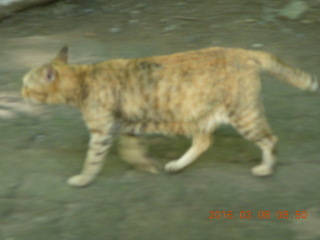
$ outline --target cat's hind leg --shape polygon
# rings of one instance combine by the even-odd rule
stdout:
[[[140,170],[149,172],[154,174],[158,174],[158,169],[152,161],[146,157],[146,152],[144,146],[140,143],[140,138],[133,135],[121,135],[118,142],[119,148],[119,152],[123,159],[124,160],[131,165],[136,168]]]
[[[170,172],[171,173],[176,172],[181,170],[192,163],[193,162],[206,150],[207,150],[210,145],[211,141],[211,137],[210,134],[197,134],[193,136],[192,141],[192,145],[184,155],[180,158],[178,160],[172,161],[166,164],[165,167],[166,172]]]
[[[269,136],[255,143],[260,147],[260,148],[262,152],[262,160],[261,164],[254,167],[253,167],[251,171],[253,175],[258,176],[265,176],[269,175],[273,173],[273,169],[276,162],[276,158],[275,153],[277,138],[273,136]]]
[[[265,176],[269,175],[273,173],[274,166],[276,162],[276,150],[277,137],[273,135],[268,123],[263,114],[261,110],[250,110],[241,112],[239,115],[233,118],[233,124],[236,129],[248,140],[255,143],[262,151],[262,160],[260,164],[252,168],[252,174],[256,176]]]

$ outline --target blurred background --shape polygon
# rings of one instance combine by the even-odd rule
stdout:
[[[63,1],[43,0],[0,0],[0,240],[51,240],[160,239],[180,239],[201,240],[212,239],[281,240],[285,239],[302,240],[320,240],[320,124],[319,95],[302,92],[263,75],[263,97],[269,122],[280,139],[278,153],[279,163],[274,176],[258,178],[251,175],[250,169],[260,161],[260,151],[253,145],[245,141],[231,127],[221,127],[215,134],[215,144],[191,166],[178,174],[170,175],[161,171],[157,176],[132,169],[120,159],[115,145],[108,157],[103,171],[94,183],[87,188],[75,189],[66,185],[67,178],[80,171],[85,155],[89,136],[78,110],[67,106],[26,106],[19,93],[23,74],[31,68],[47,62],[65,45],[70,46],[70,62],[75,63],[89,63],[115,58],[131,58],[167,54],[212,46],[237,47],[267,51],[277,55],[286,62],[319,76],[320,0],[270,0],[266,1],[246,0],[183,0],[179,1],[159,0],[67,0]],[[150,156],[162,166],[170,160],[178,158],[189,146],[190,140],[178,137],[149,136],[144,139],[149,149]]]

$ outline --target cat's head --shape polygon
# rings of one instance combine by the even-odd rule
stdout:
[[[23,80],[23,86],[21,92],[23,97],[34,101],[40,103],[64,103],[64,97],[62,94],[61,89],[63,73],[61,70],[63,70],[63,66],[66,66],[68,59],[68,46],[64,46],[57,55],[51,62],[40,67],[34,68],[24,75]]]

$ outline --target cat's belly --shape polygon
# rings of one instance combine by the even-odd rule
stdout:
[[[188,122],[162,122],[150,121],[147,121],[143,122],[124,122],[123,125],[123,132],[130,134],[138,135],[149,134],[154,134],[175,135],[187,135],[185,136],[191,135],[197,129],[197,125],[196,123]]]
[[[157,134],[174,135],[178,135],[191,136],[199,132],[210,133],[214,131],[218,125],[230,123],[226,113],[223,109],[217,109],[219,110],[209,113],[203,117],[195,120],[187,121],[171,121],[159,119],[157,120],[146,120],[148,119],[131,121],[129,120],[123,120],[123,131],[126,133],[138,135],[143,134]]]

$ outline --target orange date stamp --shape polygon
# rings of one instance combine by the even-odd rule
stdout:
[[[308,215],[307,211],[303,211],[299,210],[295,211],[268,211],[268,210],[253,212],[255,211],[214,211],[212,210],[208,212],[209,214],[208,219],[212,220],[227,219],[307,219]]]

